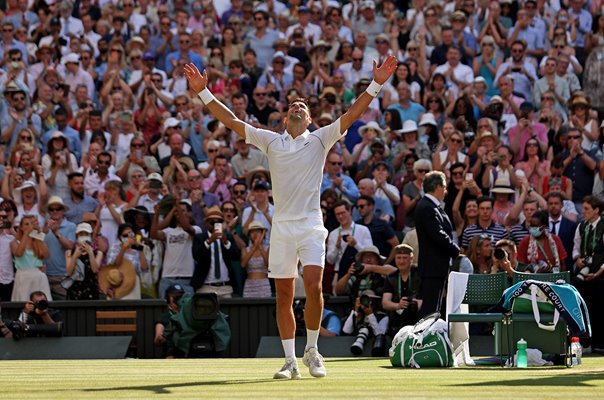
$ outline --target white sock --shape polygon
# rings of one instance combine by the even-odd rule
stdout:
[[[295,339],[285,339],[287,340],[282,340],[282,344],[284,351],[286,360],[287,359],[294,358],[295,360]]]
[[[317,341],[318,341],[319,334],[319,330],[313,330],[307,329],[307,343],[305,349],[305,351],[313,347],[318,349]]]

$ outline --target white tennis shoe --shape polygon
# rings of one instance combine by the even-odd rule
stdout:
[[[324,364],[324,359],[315,347],[312,347],[305,351],[303,361],[304,365],[308,367],[310,374],[314,377],[324,377],[327,375],[326,370]]]
[[[301,379],[302,377],[299,371],[296,358],[287,358],[282,368],[274,374],[273,379]]]

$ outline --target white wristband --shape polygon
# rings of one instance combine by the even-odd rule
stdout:
[[[198,94],[198,95],[202,102],[206,105],[214,100],[215,100],[215,98],[208,88],[205,88],[205,89]]]
[[[370,96],[375,97],[377,96],[381,89],[383,85],[379,84],[374,80],[372,80],[372,81],[368,87],[367,87],[366,91]]]

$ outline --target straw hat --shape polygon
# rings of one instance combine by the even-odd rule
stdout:
[[[270,171],[261,166],[258,166],[253,168],[247,173],[245,178],[248,188],[251,189],[251,187],[252,179],[255,174],[260,172],[265,174],[270,181]]]
[[[224,221],[224,217],[222,212],[221,209],[217,206],[212,206],[212,207],[208,209],[205,219],[207,221],[219,220]]]
[[[355,258],[357,262],[361,262],[362,260],[363,255],[367,253],[371,253],[377,255],[381,261],[382,262],[386,261],[386,257],[382,256],[379,251],[379,250],[376,246],[372,245],[373,246],[368,246],[364,248],[356,254]]]
[[[514,194],[515,192],[513,188],[512,189],[511,184],[508,178],[500,177],[498,178],[497,178],[493,187],[491,190],[492,193],[497,193]]]
[[[34,182],[30,180],[26,180],[18,187],[14,189],[15,191],[15,203],[18,204],[23,204],[22,197],[22,190],[29,188],[33,188],[34,189],[36,193],[36,197],[39,198],[38,194],[38,190],[37,186]]]
[[[120,299],[131,293],[136,283],[136,273],[134,268],[130,261],[123,259],[121,265],[108,265],[101,270],[98,275],[99,287],[101,291],[113,299]]]
[[[366,124],[360,127],[358,131],[361,135],[365,133],[366,130],[371,129],[376,130],[374,131],[378,132],[378,136],[382,136],[384,134],[384,130],[379,126],[377,122],[373,121],[371,121]]]
[[[254,230],[267,230],[267,228],[260,222],[255,220],[251,222],[248,227],[248,232],[250,232]]]
[[[51,196],[46,205],[44,208],[46,213],[48,213],[48,208],[52,205],[61,205],[64,211],[68,211],[69,207],[65,205],[62,198],[58,196],[54,195],[55,196]]]

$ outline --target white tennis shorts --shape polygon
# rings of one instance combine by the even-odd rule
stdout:
[[[324,267],[325,253],[325,242],[328,234],[320,214],[317,216],[309,217],[297,220],[285,221],[274,221],[271,229],[269,259],[269,277],[274,278],[294,278],[298,276],[298,261],[301,261],[302,266],[313,265]]]

